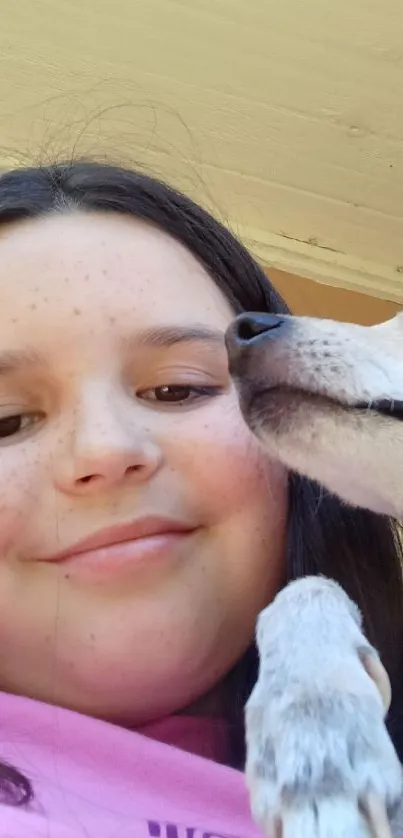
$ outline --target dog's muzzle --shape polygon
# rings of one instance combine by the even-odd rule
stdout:
[[[231,323],[226,332],[225,339],[228,356],[230,373],[236,381],[242,381],[243,401],[247,400],[248,394],[248,384],[247,380],[251,365],[255,372],[256,376],[259,377],[259,367],[256,363],[260,355],[255,353],[261,344],[280,340],[285,337],[293,318],[265,312],[247,312],[237,316]],[[341,405],[348,409],[359,410],[365,412],[371,412],[403,422],[403,401],[390,399],[382,399],[375,401]],[[270,392],[273,388],[268,385],[265,389],[261,381],[261,394]]]

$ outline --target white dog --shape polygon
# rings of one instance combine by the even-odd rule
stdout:
[[[319,577],[308,577],[290,583],[259,616],[257,631],[260,666],[258,680],[246,707],[247,760],[246,773],[253,814],[269,838],[367,838],[371,835],[390,837],[389,816],[402,797],[402,768],[383,721],[390,702],[390,682],[376,652],[363,635],[359,610],[335,582]],[[290,469],[316,481],[348,503],[398,518],[403,516],[403,316],[370,328],[324,320],[258,313],[239,315],[226,334],[230,371],[236,386],[244,418],[268,453]]]

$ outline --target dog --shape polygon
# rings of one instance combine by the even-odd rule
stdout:
[[[360,611],[336,582],[320,577],[307,577],[288,584],[258,617],[256,638],[260,661],[258,678],[245,709],[247,758],[245,771],[253,818],[270,838],[391,838],[390,818],[402,799],[402,768],[384,723],[390,700],[390,682],[377,653],[364,636]],[[369,327],[312,318],[262,313],[243,313],[229,327],[225,337],[231,375],[236,388],[243,417],[268,454],[293,471],[314,480],[347,503],[398,518],[403,518],[403,312],[385,323]]]

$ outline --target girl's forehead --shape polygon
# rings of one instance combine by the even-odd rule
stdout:
[[[12,225],[0,233],[0,324],[13,314],[14,324],[40,326],[44,317],[61,323],[74,317],[90,317],[94,328],[98,319],[118,320],[124,330],[130,322],[132,328],[165,323],[185,324],[189,322],[205,323],[219,329],[225,329],[233,314],[229,303],[202,266],[185,247],[157,228],[138,220],[117,215],[73,213],[56,215]]]

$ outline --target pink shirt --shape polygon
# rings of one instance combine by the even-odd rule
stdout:
[[[0,838],[262,838],[251,819],[243,774],[213,760],[223,758],[226,737],[224,727],[218,720],[189,717],[172,717],[135,732],[65,710],[28,699],[0,693],[0,758],[21,771],[33,784],[35,799],[27,810],[0,805]]]

